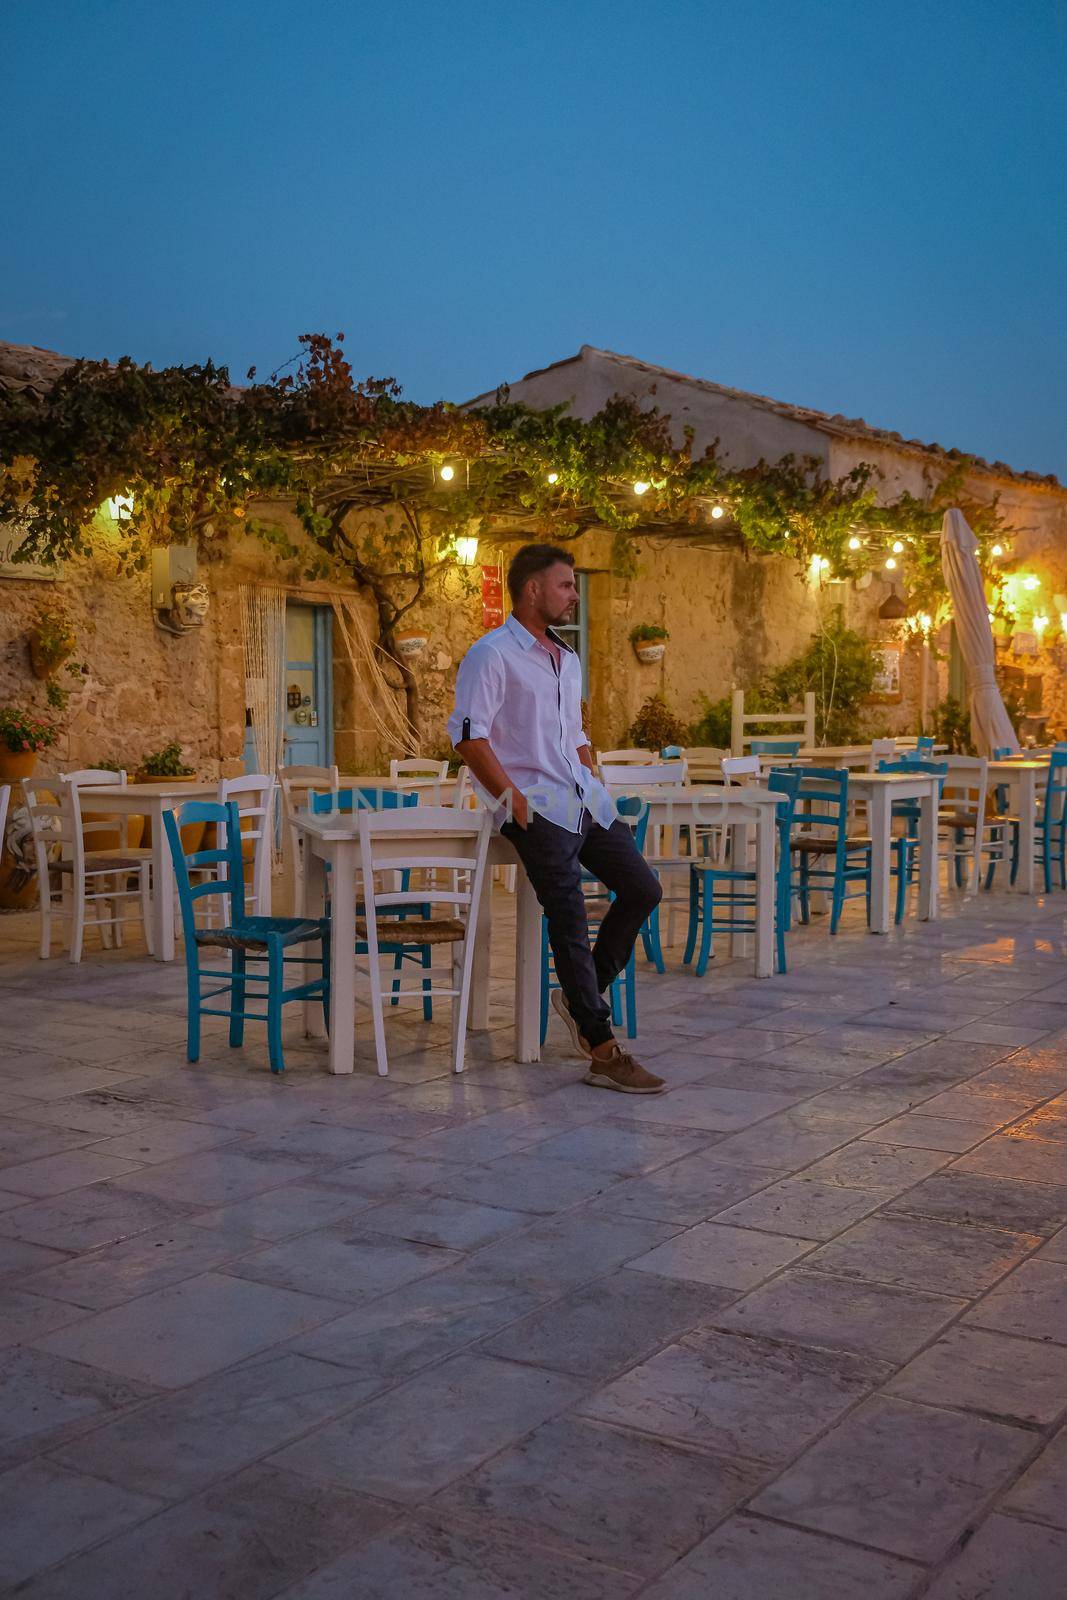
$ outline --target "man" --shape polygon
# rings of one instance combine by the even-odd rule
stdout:
[[[552,629],[572,616],[577,602],[573,555],[550,544],[523,545],[511,562],[507,580],[513,608],[505,623],[473,644],[458,669],[455,707],[447,729],[484,799],[503,819],[500,830],[515,847],[545,914],[560,989],[552,991],[552,1004],[564,1021],[576,1050],[589,1061],[585,1083],[625,1093],[658,1094],[667,1086],[620,1048],[613,1036],[605,990],[627,963],[641,926],[661,899],[661,886],[636,847],[631,831],[617,816],[612,798],[593,773],[589,743],[581,722],[581,671],[577,656]],[[583,867],[615,894],[591,948],[581,879]]]

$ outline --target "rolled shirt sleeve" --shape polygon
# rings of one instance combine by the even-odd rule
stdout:
[[[474,646],[461,661],[457,674],[454,710],[447,721],[447,732],[454,748],[467,739],[489,738],[494,721],[503,704],[505,689],[505,672],[498,653],[491,645]]]

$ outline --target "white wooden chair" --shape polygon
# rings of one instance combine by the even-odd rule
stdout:
[[[897,755],[897,740],[893,738],[872,739],[868,764],[868,771],[874,773],[879,770],[879,765],[882,760],[894,760]]]
[[[313,791],[328,791],[336,795],[340,786],[338,766],[293,765],[288,767],[279,765],[276,772],[282,807],[282,850],[289,905],[294,915],[302,914],[304,881],[302,836],[294,824],[299,811],[307,809],[309,794]]]
[[[10,802],[11,785],[0,785],[0,851],[2,851],[5,838],[6,821]]]
[[[452,807],[458,810],[468,810],[477,808],[477,797],[473,788],[469,767],[464,764],[458,769],[455,788],[452,797]]]
[[[604,765],[637,765],[646,766],[655,764],[658,758],[656,752],[649,749],[632,747],[612,750],[602,750],[597,753],[597,767],[602,776]]]
[[[276,779],[268,774],[252,774],[219,781],[217,796],[220,805],[234,799],[240,813],[243,860],[252,862],[251,891],[246,900],[248,915],[271,916],[271,868],[275,827],[274,822]]]
[[[153,952],[150,888],[150,849],[125,847],[92,850],[93,835],[119,833],[122,840],[127,838],[126,816],[111,817],[101,813],[85,821],[83,805],[94,811],[92,797],[81,794],[87,785],[126,784],[126,773],[99,769],[83,769],[51,779],[23,779],[23,792],[31,824],[37,868],[41,923],[40,958],[50,959],[53,918],[70,922],[70,962],[80,964],[86,927],[99,927],[104,948],[110,947],[111,937],[120,945],[125,922],[139,920],[147,950]],[[122,913],[123,902],[134,900],[137,908],[129,915]],[[52,888],[52,872],[59,874],[60,884],[58,895]],[[59,859],[51,859],[57,844],[60,851]],[[106,807],[106,800],[95,801],[95,807]]]
[[[675,851],[674,830],[657,825],[649,828],[646,837],[645,856],[649,865],[660,879],[664,892],[660,913],[661,919],[665,908],[667,921],[666,936],[669,945],[672,941],[676,913],[681,909],[688,918],[689,892],[689,874],[697,849],[696,838],[688,831],[689,853]],[[605,763],[602,758],[600,769],[601,780],[609,790],[624,794],[651,787],[685,786],[688,775],[687,760],[679,759],[648,764]],[[684,891],[678,891],[678,880],[684,876]]]
[[[367,946],[367,965],[354,968],[367,978],[379,1075],[389,1073],[383,1012],[395,998],[438,996],[452,999],[452,1070],[463,1072],[477,916],[492,826],[492,815],[484,809],[458,812],[454,806],[422,806],[361,815],[359,837],[363,914],[356,920],[356,939]],[[416,987],[392,989],[393,973],[383,985],[379,947],[397,944],[400,931],[404,945],[450,948],[449,983],[435,983],[431,965],[429,990],[422,988],[428,969],[419,967]],[[435,875],[430,919],[380,915],[401,906],[421,906],[427,899],[427,888],[378,887],[380,883],[402,885],[404,870]]]
[[[999,833],[1001,851],[1007,836],[1006,827],[987,815],[988,765],[986,758],[952,755],[945,758],[948,769],[942,788],[939,810],[939,830],[940,852],[947,863],[949,886],[964,878],[970,893],[976,893],[979,886],[982,853],[987,853],[994,837]]]
[[[761,758],[758,754],[749,756],[725,757],[721,765],[723,781],[728,785],[737,781],[758,780],[762,777]]]
[[[746,713],[744,709],[744,690],[734,688],[731,703],[731,747],[733,756],[743,756],[745,747],[754,738],[762,740],[769,738],[800,739],[803,749],[815,746],[815,724],[816,702],[813,690],[804,694],[804,710],[799,713]],[[770,725],[781,726],[785,731],[780,735],[768,735],[764,730]],[[746,732],[749,727],[757,727],[762,731],[755,733]]]
[[[627,789],[672,784],[685,785],[688,775],[688,765],[685,758],[647,764],[629,763],[610,763],[601,758],[599,777],[606,787]]]
[[[403,787],[406,782],[418,782],[421,787],[429,780],[440,783],[448,779],[448,761],[422,758],[391,759],[389,773],[390,783]]]

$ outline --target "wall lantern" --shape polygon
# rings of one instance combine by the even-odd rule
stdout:
[[[134,507],[134,496],[130,493],[109,497],[106,501],[106,509],[111,520],[115,522],[127,521],[131,519]]]
[[[554,485],[558,480],[560,474],[556,471],[550,471],[546,476],[546,480],[549,485]]]
[[[711,517],[716,520],[721,519],[725,514],[723,506],[720,504],[714,504],[711,509]]]
[[[633,484],[633,491],[635,495],[642,496],[647,492],[651,485],[648,481],[642,480],[636,480]]]
[[[467,536],[461,536],[454,539],[454,557],[459,566],[470,567],[476,564],[479,542],[477,537]]]
[[[443,482],[450,482],[454,479],[455,473],[455,469],[453,465],[447,463],[442,465],[438,469],[438,475]]]
[[[902,597],[894,590],[881,604],[878,611],[879,618],[888,621],[898,621],[908,616],[908,606]]]

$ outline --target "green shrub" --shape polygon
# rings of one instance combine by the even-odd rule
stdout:
[[[625,736],[631,745],[656,751],[673,744],[684,744],[686,740],[686,728],[680,719],[673,714],[660,694],[654,694],[644,702]]]

